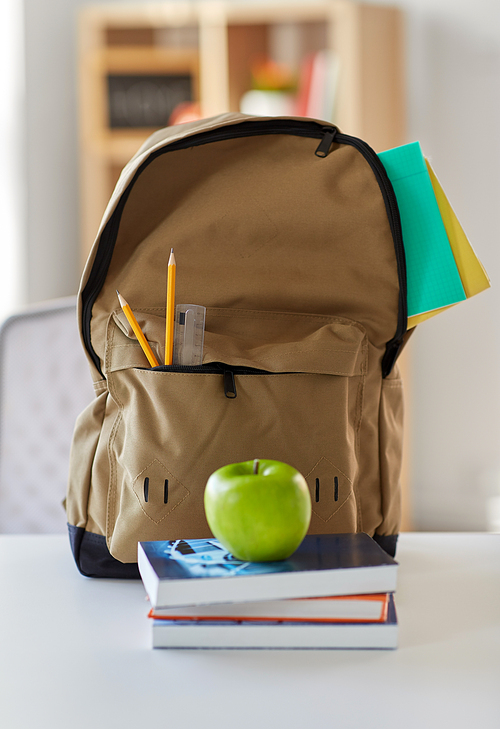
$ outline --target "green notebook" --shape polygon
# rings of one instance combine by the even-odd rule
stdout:
[[[400,211],[407,270],[407,289],[408,317],[451,305],[467,299],[440,212],[419,142],[415,142],[385,151],[378,155],[385,168],[394,189]]]

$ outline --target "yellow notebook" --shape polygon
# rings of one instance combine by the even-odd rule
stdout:
[[[484,268],[475,253],[466,236],[464,231],[437,178],[429,162],[425,160],[428,171],[444,225],[467,299],[490,287],[490,281]],[[450,307],[448,306],[412,316],[408,318],[408,329],[432,317]]]

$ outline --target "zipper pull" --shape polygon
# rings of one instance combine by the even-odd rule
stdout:
[[[315,151],[315,155],[322,158],[326,157],[329,153],[330,147],[337,133],[337,129],[334,127],[324,127],[323,129],[324,135]]]
[[[225,396],[230,399],[233,399],[237,397],[236,386],[234,374],[232,370],[228,369],[224,369],[223,375],[224,389]]]

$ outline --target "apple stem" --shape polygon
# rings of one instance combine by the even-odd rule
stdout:
[[[253,473],[254,475],[258,474],[259,463],[259,459],[255,459],[253,465]]]

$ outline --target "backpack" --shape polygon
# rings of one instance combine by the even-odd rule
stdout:
[[[402,384],[395,361],[405,341],[407,324],[405,260],[398,207],[392,186],[376,153],[364,142],[320,121],[302,118],[263,118],[231,113],[155,131],[123,170],[107,208],[84,271],[78,298],[79,327],[97,396],[77,419],[72,445],[66,506],[71,546],[79,571],[88,576],[137,578],[137,542],[211,537],[203,506],[203,492],[210,473],[227,464],[263,458],[286,462],[304,474],[313,500],[309,534],[365,531],[394,556],[400,521],[400,476],[402,443]],[[150,366],[117,300],[117,290],[127,299],[159,363],[164,361],[167,264],[172,247],[177,261],[176,302],[206,306],[203,364],[190,367]]]

